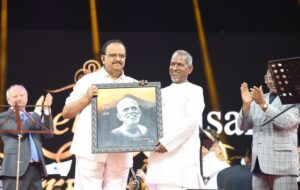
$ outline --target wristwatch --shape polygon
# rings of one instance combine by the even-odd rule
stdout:
[[[265,102],[262,106],[262,110],[265,111],[266,111],[267,107],[268,109],[268,104],[266,103]]]

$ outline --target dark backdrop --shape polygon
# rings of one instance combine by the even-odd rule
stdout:
[[[199,0],[209,52],[220,102],[221,110],[213,110],[220,112],[222,122],[215,120],[210,105],[209,98],[193,10],[192,1],[184,0],[158,0],[150,1],[132,0],[128,1],[120,0],[112,0],[102,1],[98,0],[97,9],[101,42],[116,38],[122,40],[126,45],[128,55],[126,61],[125,73],[137,79],[145,79],[149,81],[160,81],[163,88],[170,83],[168,68],[171,54],[178,49],[184,49],[190,52],[194,58],[195,69],[190,77],[190,81],[203,87],[206,105],[203,128],[211,127],[217,129],[223,134],[224,142],[236,148],[228,152],[230,156],[243,155],[246,149],[251,143],[251,135],[237,134],[236,129],[235,117],[241,106],[240,93],[239,89],[241,82],[245,81],[252,85],[263,85],[263,76],[267,69],[266,64],[268,60],[300,56],[300,8],[297,0],[235,1]],[[7,85],[18,83],[26,86],[30,96],[29,104],[34,104],[38,97],[45,93],[45,89],[56,89],[74,83],[74,73],[81,68],[86,60],[93,58],[90,25],[89,5],[87,1],[71,0],[26,1],[8,0],[8,56]],[[59,128],[69,130],[64,134],[56,136],[44,144],[46,149],[55,152],[65,143],[71,141],[73,135],[72,130],[72,120]],[[64,106],[64,102],[71,90],[54,94],[53,114],[58,115]],[[135,160],[135,168],[141,167],[143,157],[140,153]],[[66,180],[74,177],[74,165],[71,172]],[[47,159],[48,164],[55,161],[52,159]],[[71,157],[61,161],[75,159]],[[224,133],[224,127],[229,131]]]

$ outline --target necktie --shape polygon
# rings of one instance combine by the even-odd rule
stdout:
[[[35,144],[33,140],[32,134],[29,133],[30,146],[31,150],[31,159],[36,162],[40,161],[39,160],[39,157],[37,149]],[[23,123],[26,119],[27,119],[27,117],[25,113],[23,111],[20,116]]]
[[[269,103],[270,105],[277,96],[277,94],[274,94],[270,93],[269,96]]]
[[[22,113],[21,111],[20,118],[23,123],[26,119],[26,114],[23,112]]]
[[[30,143],[31,153],[31,159],[36,162],[40,161],[39,160],[39,157],[37,149],[32,137],[32,134],[29,134]]]

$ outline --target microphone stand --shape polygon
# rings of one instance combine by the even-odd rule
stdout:
[[[42,132],[27,130],[22,130],[22,123],[20,115],[20,110],[26,113],[27,117],[30,119],[32,119],[26,112],[26,111],[22,109],[16,104],[14,107],[15,114],[16,116],[17,130],[0,130],[0,132],[4,132],[12,133],[10,132],[17,133],[18,135],[18,147],[17,164],[16,183],[16,190],[19,190],[20,166],[21,162],[20,160],[21,148],[21,144],[22,134],[25,133],[50,134],[53,132],[51,131],[40,131]],[[38,123],[41,128],[45,128],[40,122]],[[0,127],[1,126],[6,123],[7,120],[6,119],[4,123],[0,123]],[[35,107],[38,105],[33,105],[35,106],[25,106],[28,107]],[[42,114],[43,117],[44,112],[42,108]],[[44,101],[42,107],[43,108],[44,108]],[[2,108],[2,105],[1,106]]]
[[[203,140],[205,139],[201,139],[201,134],[203,134],[212,141],[214,142],[215,140],[214,138],[213,140],[209,132],[206,131],[199,126],[199,130],[200,134],[199,136],[200,140],[200,173],[205,184],[207,183],[207,181],[211,178],[209,177],[205,177],[203,173],[203,158],[202,149],[203,145],[202,140]]]
[[[205,135],[205,136],[209,138],[206,131],[204,130],[199,126],[199,128],[200,136],[199,134],[200,141],[200,173],[202,177],[202,178],[204,182],[204,178],[205,178],[203,174],[203,160],[202,147],[203,145],[202,140],[204,140],[200,138],[201,137],[201,133]]]
[[[201,142],[200,143],[200,174],[202,178],[203,182],[204,181],[203,177],[204,179],[203,172],[203,159],[202,150],[202,146],[203,146]]]
[[[20,162],[21,164],[20,159],[21,143],[22,134],[19,133],[18,136],[18,149],[17,164],[17,169],[16,184],[16,190],[20,189],[19,188],[19,180],[20,166]]]
[[[22,135],[21,126],[20,110],[17,104],[14,106],[16,117],[17,126],[18,136],[18,147],[17,164],[17,168],[16,185],[16,190],[20,189],[19,188],[19,180],[20,164],[21,163],[20,160],[21,142]]]
[[[137,177],[133,169],[134,168],[130,168],[130,170],[132,174],[134,181],[134,186],[133,190],[141,190],[140,186],[141,187],[140,181],[138,179],[138,175]]]

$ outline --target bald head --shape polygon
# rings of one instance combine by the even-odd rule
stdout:
[[[14,106],[17,104],[19,106],[26,106],[28,101],[28,95],[27,91],[23,85],[20,85],[16,84],[9,87],[6,92],[6,98],[9,105]]]
[[[141,111],[137,102],[137,101],[131,98],[123,98],[122,101],[121,99],[117,105],[117,112],[118,110],[117,116],[121,122],[122,121],[125,124],[138,124],[141,115]]]

